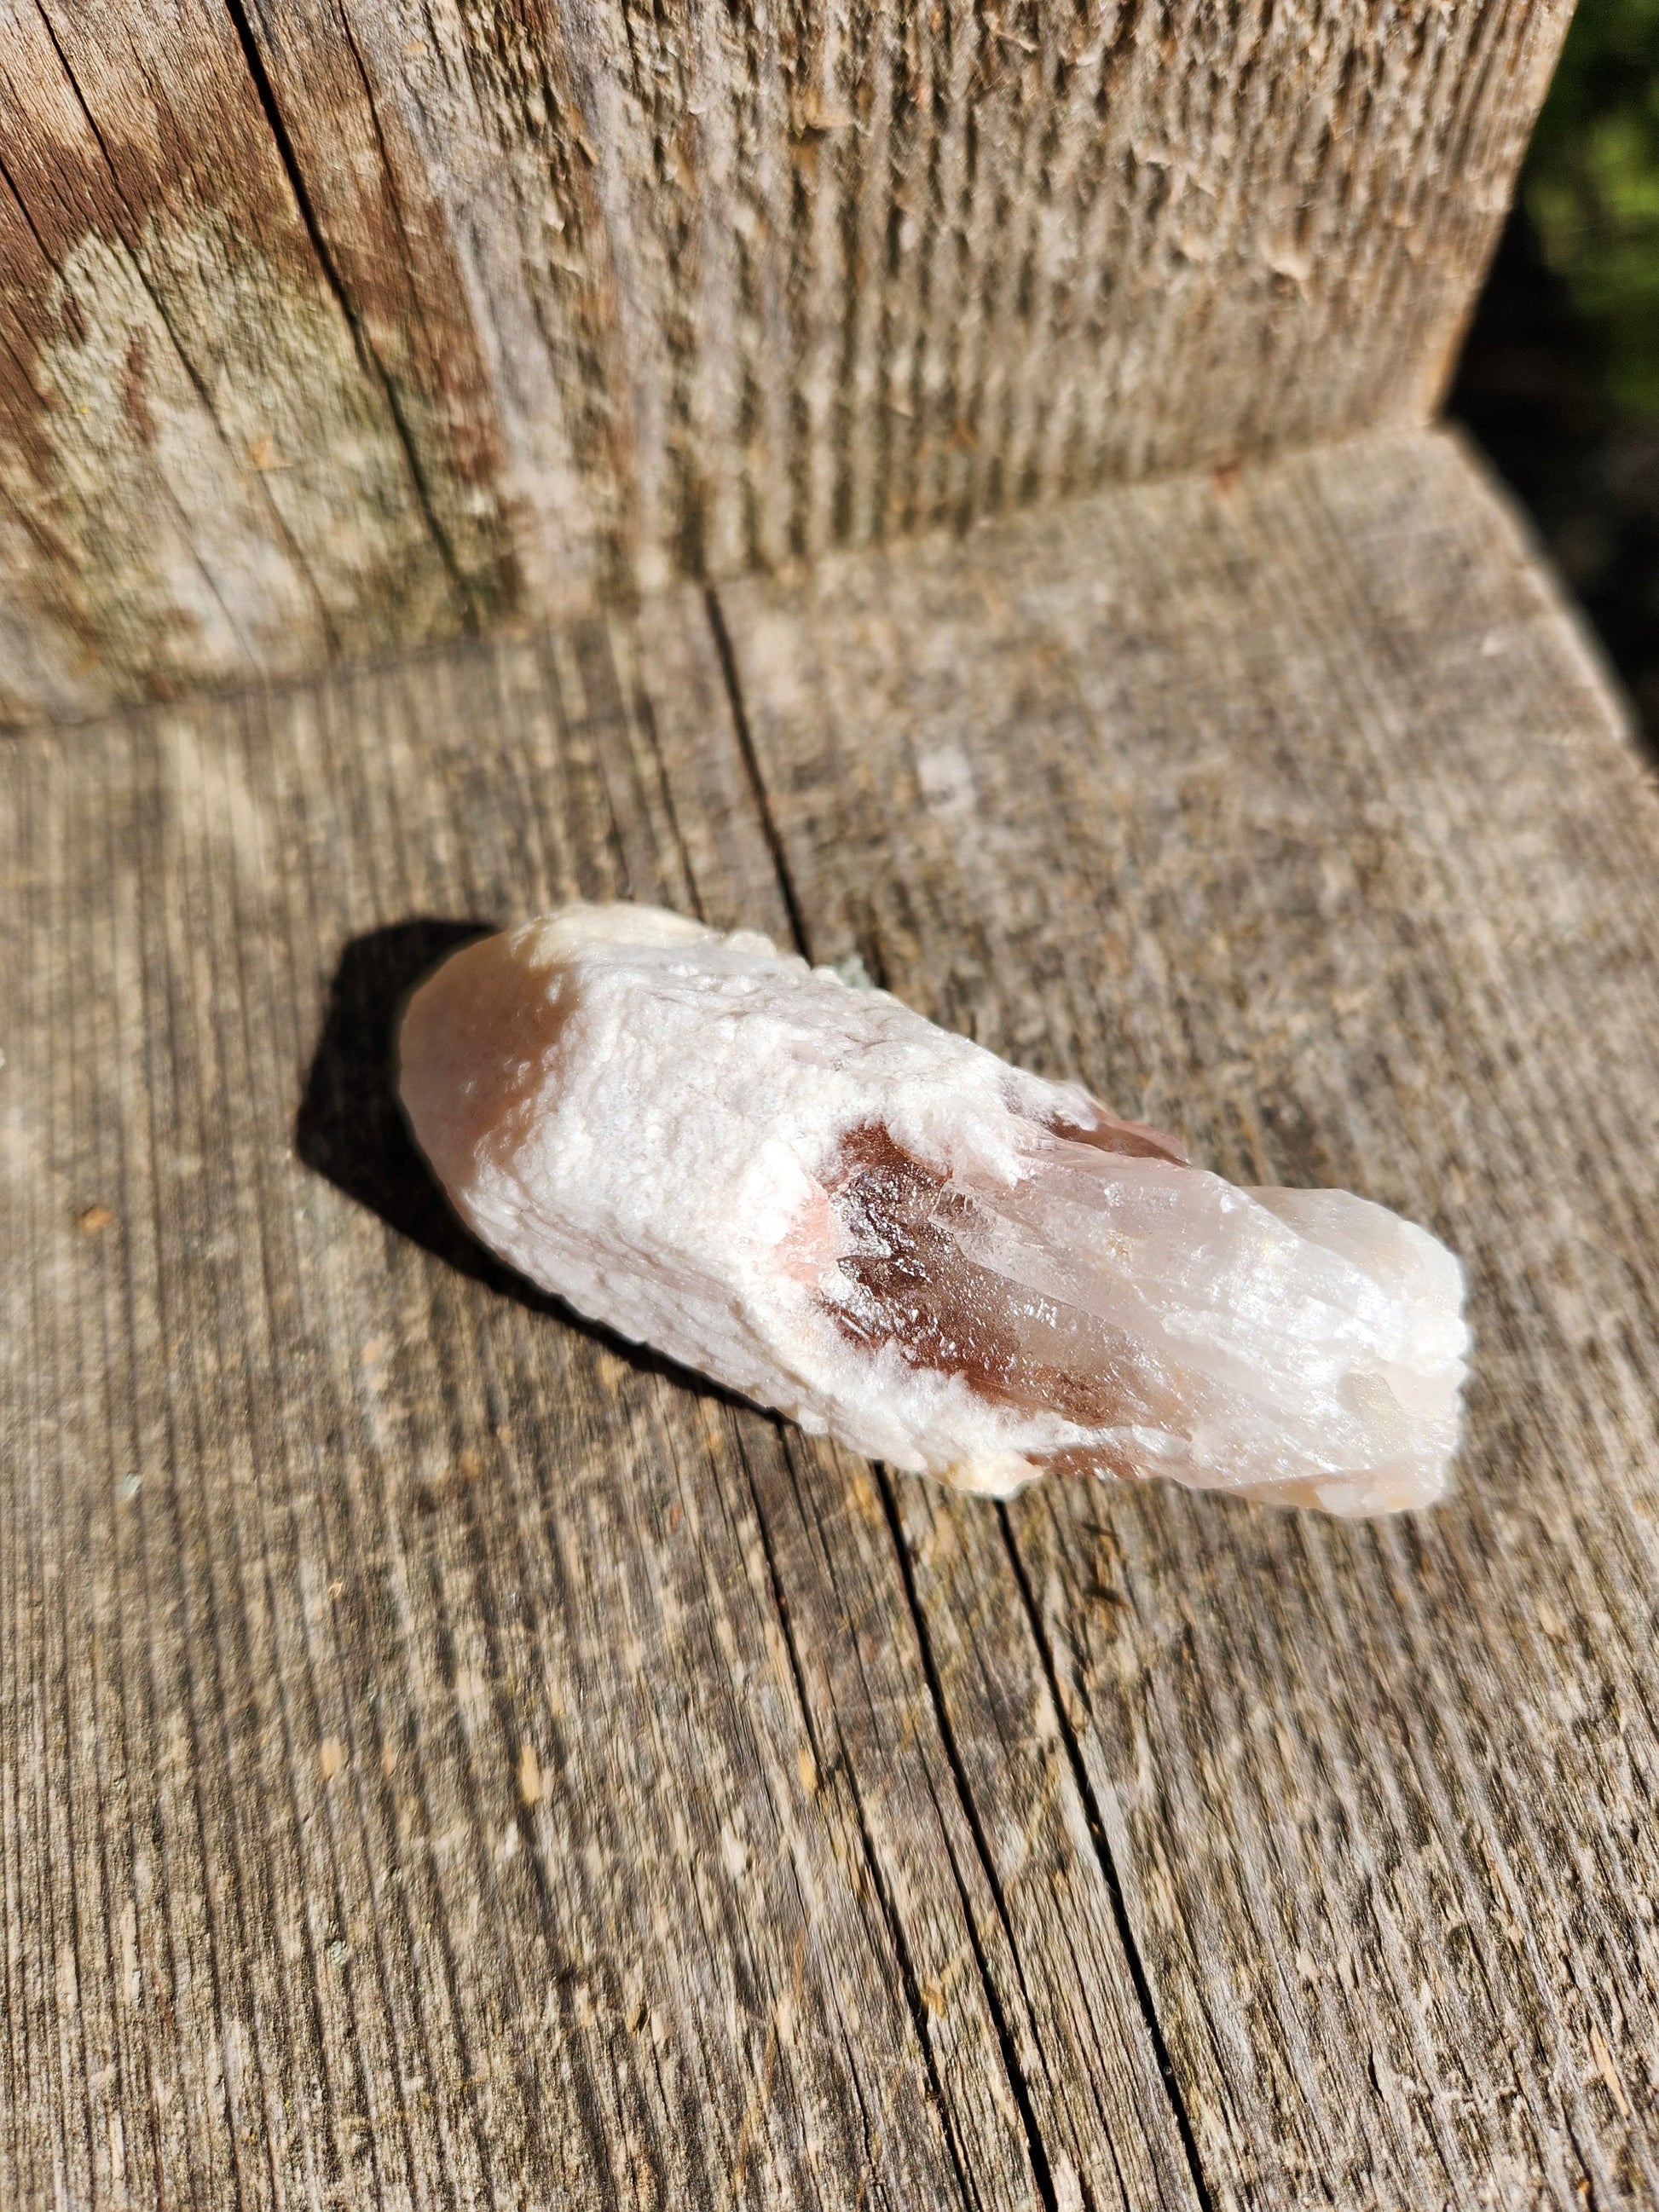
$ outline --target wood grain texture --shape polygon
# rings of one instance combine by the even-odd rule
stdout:
[[[0,1188],[9,1267],[0,1362],[0,2203],[10,2207],[499,2206],[1194,2206],[1200,2200],[1118,1925],[1076,1808],[1028,1632],[1011,1653],[1003,1727],[1038,1798],[994,1811],[997,1836],[1035,1822],[1047,1864],[1079,1893],[1061,1935],[1006,1898],[928,1685],[883,1493],[870,1472],[576,1328],[462,1239],[400,1133],[385,1066],[395,997],[462,924],[577,896],[656,898],[787,931],[787,918],[699,599],[637,633],[620,623],[457,653],[295,693],[14,743],[1,757],[8,945]],[[1063,1989],[1076,2026],[1056,2036],[1045,2015]]]
[[[217,0],[181,0],[137,10],[106,0],[0,0],[0,562],[8,605],[0,620],[0,714],[73,712],[112,696],[167,696],[187,684],[288,669],[459,628],[465,611],[389,399],[307,233],[232,21]]]
[[[1029,1],[1000,10],[968,0],[799,0],[665,9],[597,0],[173,0],[158,8],[7,0],[0,9],[0,268],[10,288],[0,374],[0,715],[62,714],[207,678],[295,667],[511,614],[573,616],[696,574],[722,579],[1110,483],[1207,466],[1380,423],[1423,421],[1436,404],[1569,13],[1569,0]]]
[[[750,585],[515,641],[452,646],[396,667],[14,741],[0,756],[6,947],[0,1119],[0,2203],[75,2207],[701,2205],[1605,2207],[1659,2202],[1656,1322],[1656,802],[1574,629],[1501,508],[1449,440],[1414,434],[1091,501],[956,540],[834,558],[808,586]],[[386,1090],[386,1033],[398,993],[459,931],[573,895],[653,897],[865,962],[930,1014],[1176,1128],[1235,1176],[1348,1183],[1433,1223],[1471,1261],[1480,1349],[1462,1491],[1434,1514],[1364,1528],[1164,1491],[1048,1485],[1003,1510],[856,1462],[569,1321],[463,1238],[410,1152]]]
[[[992,1519],[915,1484],[895,1493],[949,1724],[961,1737],[985,1706],[988,1658],[970,1625],[1000,1568],[1011,1568],[1049,1673],[1076,1780],[1121,1881],[1127,1919],[1215,2203],[1527,2205],[1659,2202],[1659,1947],[1655,1941],[1659,1458],[1655,1433],[1659,807],[1581,644],[1500,506],[1445,437],[1366,441],[1228,479],[1172,483],[896,558],[838,558],[792,596],[744,586],[722,599],[773,825],[813,957],[848,953],[936,1018],[1188,1137],[1199,1156],[1239,1181],[1346,1184],[1430,1222],[1470,1263],[1479,1352],[1462,1494],[1437,1513],[1359,1528],[1167,1494],[1043,1486]]]

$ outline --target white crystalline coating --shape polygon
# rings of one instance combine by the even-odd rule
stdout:
[[[873,1457],[998,1496],[1049,1468],[1148,1476],[1359,1515],[1428,1504],[1441,1492],[1456,1442],[1468,1341],[1459,1262],[1428,1232],[1347,1192],[1240,1188],[1187,1163],[1172,1139],[1112,1115],[1081,1090],[1020,1072],[879,992],[858,991],[745,931],[723,936],[661,909],[577,906],[462,949],[416,992],[400,1033],[402,1098],[418,1140],[468,1226],[514,1267],[591,1317]]]

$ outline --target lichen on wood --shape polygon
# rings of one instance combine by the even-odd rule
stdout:
[[[0,100],[30,127],[9,132],[0,244],[9,347],[0,376],[0,509],[18,555],[8,583],[27,617],[34,667],[54,672],[53,696],[41,701],[0,669],[0,699],[69,711],[228,677],[289,672],[326,658],[454,630],[468,612],[427,517],[404,434],[312,244],[229,21],[201,3],[142,20],[105,5],[40,13],[0,7]]]

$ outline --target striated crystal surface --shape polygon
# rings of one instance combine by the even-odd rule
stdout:
[[[998,1496],[1047,1471],[1173,1480],[1353,1515],[1426,1504],[1441,1492],[1455,1447],[1468,1341],[1459,1263],[1429,1232],[1348,1192],[1240,1188],[1188,1162],[1174,1139],[1115,1115],[1082,1091],[1018,1071],[878,992],[858,991],[744,932],[723,936],[656,908],[577,907],[462,950],[415,994],[401,1030],[401,1091],[416,1135],[467,1224],[522,1273],[590,1316],[877,1458]]]

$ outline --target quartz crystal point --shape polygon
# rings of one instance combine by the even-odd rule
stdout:
[[[415,993],[400,1031],[401,1097],[418,1140],[465,1223],[513,1267],[589,1316],[872,1456],[996,1497],[1048,1470],[1174,1480],[1357,1516],[1428,1504],[1441,1492],[1457,1437],[1467,1338],[1459,1263],[1430,1233],[1344,1191],[1240,1188],[1188,1162],[1176,1141],[1109,1112],[1082,1090],[1024,1073],[879,992],[856,990],[747,931],[724,935],[661,909],[578,905],[459,951]]]

